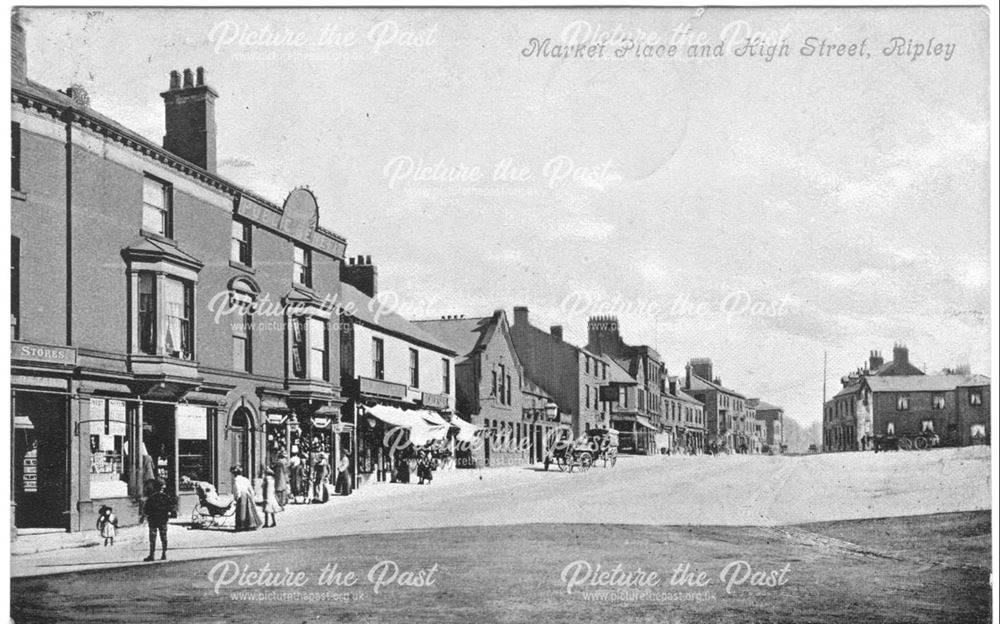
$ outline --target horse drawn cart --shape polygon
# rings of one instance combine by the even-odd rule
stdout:
[[[617,460],[618,448],[618,431],[614,429],[594,428],[588,430],[575,441],[566,433],[555,441],[545,459],[545,469],[548,470],[550,464],[555,464],[561,471],[572,472],[576,469],[580,472],[585,472],[598,461],[603,462],[603,467],[614,466]]]

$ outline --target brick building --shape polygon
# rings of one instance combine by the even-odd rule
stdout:
[[[417,321],[416,325],[453,347],[459,355],[456,365],[457,412],[461,417],[486,430],[481,448],[476,449],[473,458],[477,465],[492,466],[514,465],[544,460],[545,441],[553,428],[525,404],[523,393],[525,382],[524,370],[515,348],[506,314],[503,310],[496,310],[491,316],[471,318],[453,316],[435,320]]]
[[[657,446],[672,444],[668,440],[674,435],[673,430],[667,428],[663,421],[664,416],[663,392],[665,385],[665,368],[658,352],[648,345],[626,345],[620,334],[620,328],[617,318],[613,316],[599,316],[588,319],[588,350],[614,360],[637,383],[634,407],[626,412],[619,409],[616,413],[615,428],[622,433],[620,440],[624,448],[634,448],[635,452],[647,454],[657,452]],[[627,447],[629,436],[636,438],[636,443]]]
[[[943,374],[927,375],[909,362],[909,351],[905,345],[897,344],[893,350],[893,360],[886,362],[879,351],[871,351],[868,364],[841,378],[842,387],[823,407],[823,450],[828,451],[864,450],[873,436],[887,435],[899,437],[915,436],[927,431],[933,431],[944,445],[964,445],[989,441],[989,377],[973,375],[966,371],[947,371]]]
[[[611,403],[601,396],[601,387],[608,385],[609,365],[599,355],[564,341],[561,326],[553,326],[546,332],[530,324],[528,307],[514,307],[514,322],[510,327],[515,349],[527,376],[554,398],[560,414],[568,414],[573,436],[578,436],[589,427],[610,427]]]
[[[229,466],[240,463],[251,477],[258,476],[272,449],[295,444],[302,430],[332,447],[340,412],[338,340],[330,340],[330,300],[337,298],[346,240],[318,225],[318,206],[311,192],[297,188],[279,206],[219,176],[215,170],[214,92],[201,70],[171,73],[164,97],[166,134],[163,147],[95,111],[80,88],[55,91],[26,78],[23,29],[12,16],[12,191],[11,222],[12,330],[12,516],[16,527],[54,527],[74,531],[93,527],[97,508],[109,503],[125,524],[134,522],[143,480],[157,475],[180,500],[181,513],[189,511],[194,490],[184,477],[212,481],[222,493],[230,490]]]
[[[717,447],[737,452],[751,449],[753,444],[754,424],[751,419],[746,397],[738,392],[723,386],[719,377],[714,376],[712,360],[707,358],[691,359],[686,367],[684,391],[704,406],[706,443]]]
[[[783,421],[783,408],[758,399],[749,399],[750,404],[756,411],[756,418],[760,427],[761,444],[763,452],[780,452],[784,444]]]
[[[397,459],[392,448],[397,442],[392,433],[393,428],[408,430],[409,442],[446,444],[449,439],[450,419],[456,408],[455,349],[419,326],[403,318],[378,299],[377,270],[370,257],[359,256],[342,265],[340,310],[340,371],[342,392],[346,401],[343,410],[344,422],[356,423],[357,451],[352,457],[356,462],[356,483],[361,484],[392,481]],[[403,411],[388,422],[379,417],[378,406],[396,408]],[[398,443],[405,444],[407,440],[399,438]]]
[[[704,405],[682,389],[678,376],[668,376],[663,396],[664,404],[664,428],[672,433],[670,453],[686,453],[691,454],[700,453],[705,445],[705,424]]]

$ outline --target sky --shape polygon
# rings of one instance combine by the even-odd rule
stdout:
[[[25,9],[29,77],[54,89],[83,84],[94,108],[159,143],[164,129],[162,98],[171,70],[202,66],[216,92],[219,173],[280,204],[292,187],[308,186],[318,197],[323,225],[348,239],[348,255],[369,254],[378,267],[380,291],[409,319],[489,315],[494,309],[528,305],[533,325],[563,325],[566,340],[583,346],[589,315],[617,315],[625,342],[656,347],[675,376],[692,357],[710,357],[724,385],[779,406],[805,426],[821,418],[824,375],[830,392],[876,348],[889,358],[896,341],[908,345],[912,362],[930,372],[967,362],[976,373],[990,374],[990,279],[988,14],[983,8],[801,9],[611,9],[212,10],[178,9]]]

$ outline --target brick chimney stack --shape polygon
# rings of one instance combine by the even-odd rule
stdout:
[[[21,23],[19,10],[15,8],[11,12],[11,82],[17,84],[24,84],[27,80],[27,66],[26,37],[24,29]]]
[[[523,325],[527,326],[529,323],[529,311],[528,307],[524,306],[515,306],[513,310],[514,314],[514,325]]]
[[[563,327],[560,325],[551,325],[550,328],[550,334],[559,341],[563,341]]]
[[[893,361],[897,366],[909,364],[908,349],[903,343],[894,344],[893,353]]]
[[[874,350],[870,352],[869,363],[869,370],[873,372],[879,368],[884,365],[884,360],[880,352]]]
[[[355,258],[350,258],[348,264],[341,263],[340,277],[341,282],[349,284],[369,297],[374,298],[378,292],[377,283],[377,269],[372,263],[370,254],[369,256],[360,255]]]
[[[214,103],[218,96],[217,92],[205,84],[205,71],[200,66],[194,73],[189,69],[183,69],[183,84],[179,72],[171,70],[169,89],[161,94],[165,102],[165,119],[166,133],[163,140],[164,149],[212,173],[216,173],[216,127]]]
[[[690,361],[691,372],[695,375],[707,381],[712,382],[715,378],[713,375],[713,366],[711,358],[695,358]]]

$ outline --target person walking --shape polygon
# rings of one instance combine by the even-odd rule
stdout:
[[[271,468],[266,469],[263,481],[263,509],[264,519],[263,528],[275,527],[276,523],[275,514],[282,510],[278,500],[276,488],[276,480],[274,472]]]
[[[289,469],[290,463],[284,451],[279,452],[278,457],[273,466],[276,496],[277,501],[280,507],[284,508],[288,504],[289,474]]]
[[[152,482],[153,493],[146,500],[143,510],[144,517],[140,519],[140,524],[144,518],[148,522],[149,555],[142,561],[149,562],[154,561],[157,534],[159,535],[161,546],[161,560],[167,560],[166,552],[168,547],[167,534],[167,528],[170,515],[173,508],[173,502],[169,496],[163,492],[163,482],[157,479]]]
[[[312,502],[317,503],[325,503],[329,501],[329,487],[328,489],[330,471],[331,469],[325,453],[321,452],[317,454],[314,469],[314,493]]]
[[[262,523],[257,511],[252,484],[249,479],[244,476],[240,466],[234,466],[231,470],[233,477],[233,493],[236,504],[235,524],[236,531],[250,531],[258,529]]]
[[[118,519],[112,508],[106,505],[100,507],[96,526],[101,535],[104,539],[104,546],[113,546],[115,538],[117,534]]]
[[[349,495],[352,490],[352,482],[350,472],[350,457],[346,451],[343,451],[340,459],[337,465],[336,493],[343,496]]]
[[[291,491],[291,495],[296,503],[302,503],[304,476],[304,468],[301,455],[293,450],[292,456],[289,462],[289,479]]]
[[[421,450],[418,458],[417,475],[419,479],[419,484],[430,484],[433,478],[432,465],[433,460],[430,451],[426,450]]]

